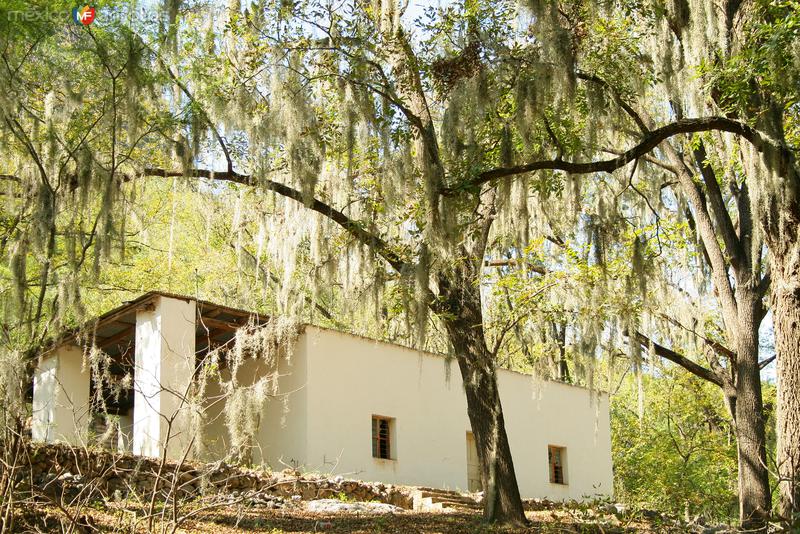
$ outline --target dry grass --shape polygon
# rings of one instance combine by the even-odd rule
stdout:
[[[550,533],[686,532],[682,529],[648,523],[641,520],[621,520],[613,516],[597,513],[591,509],[576,510],[564,509],[526,513],[532,524],[526,528],[495,527],[483,524],[479,513],[471,511],[441,513],[408,511],[391,515],[321,514],[309,513],[300,506],[277,510],[258,507],[242,507],[236,506],[207,511],[183,524],[176,532],[217,534],[260,533],[278,534],[287,533],[405,533],[435,534],[543,532]],[[97,505],[84,513],[87,517],[85,532],[146,532],[146,522],[140,521],[136,527],[131,527],[135,521],[134,511]],[[24,516],[18,516],[19,532],[58,532],[59,511],[46,505],[26,509]]]

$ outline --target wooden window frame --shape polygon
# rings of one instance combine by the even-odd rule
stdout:
[[[372,455],[374,459],[381,460],[395,460],[393,443],[394,439],[394,418],[376,415],[372,415],[371,421],[371,435]],[[382,431],[385,435],[380,435]]]
[[[566,469],[566,447],[552,445],[548,445],[548,466],[549,480],[551,484],[568,485]],[[558,462],[555,461],[556,455],[557,452]]]

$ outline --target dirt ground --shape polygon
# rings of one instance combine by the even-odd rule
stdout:
[[[249,513],[240,518],[220,512],[212,514],[200,521],[186,526],[185,532],[196,532],[226,534],[249,532],[267,532],[271,534],[328,532],[337,533],[413,533],[426,534],[546,532],[559,533],[661,532],[666,532],[663,528],[655,529],[643,523],[634,523],[613,525],[606,521],[586,521],[577,519],[566,513],[552,511],[544,512],[527,512],[531,525],[527,528],[507,528],[491,527],[484,524],[479,514],[466,512],[448,513],[424,512],[406,512],[399,514],[375,516],[359,516],[340,514],[334,516],[304,513],[296,511],[271,511],[271,513]]]
[[[639,519],[621,519],[612,515],[600,514],[591,509],[569,509],[528,512],[527,516],[531,523],[528,527],[519,528],[488,526],[481,521],[480,513],[471,511],[425,512],[405,511],[393,514],[367,515],[350,513],[318,514],[308,512],[300,506],[282,509],[246,508],[236,506],[203,511],[184,521],[174,531],[172,524],[153,523],[152,532],[227,534],[241,533],[298,534],[326,532],[335,533],[417,533],[421,534],[502,533],[561,533],[686,532],[685,528],[649,522]],[[150,526],[133,511],[108,508],[99,504],[78,512],[79,525],[74,532],[147,532]],[[64,511],[46,505],[28,509],[15,519],[15,532],[59,532],[66,521]]]

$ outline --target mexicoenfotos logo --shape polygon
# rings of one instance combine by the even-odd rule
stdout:
[[[86,26],[90,25],[94,21],[96,12],[95,8],[88,5],[86,5],[81,8],[73,8],[72,13],[73,19],[76,24],[82,24]]]

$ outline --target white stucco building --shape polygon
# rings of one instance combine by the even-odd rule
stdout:
[[[278,357],[277,368],[267,369],[261,360],[248,361],[236,374],[244,386],[266,373],[277,373],[278,393],[264,404],[251,458],[279,470],[287,466],[367,480],[465,490],[479,490],[479,472],[457,363],[444,357],[362,337],[307,325],[296,339],[290,358]],[[108,412],[119,417],[119,448],[143,455],[158,456],[167,444],[167,455],[177,459],[201,434],[207,461],[227,456],[230,448],[219,382],[206,385],[205,427],[200,435],[183,397],[191,389],[196,364],[209,347],[229,341],[238,327],[254,317],[248,312],[176,295],[150,292],[98,318],[94,323],[95,343],[111,358],[113,375],[133,375],[132,387],[117,398],[106,395]],[[507,431],[522,496],[569,500],[612,494],[612,474],[608,395],[557,382],[535,380],[527,375],[500,369],[498,377]],[[40,356],[34,378],[32,435],[35,440],[83,444],[88,441],[95,385],[77,337],[67,334]]]

